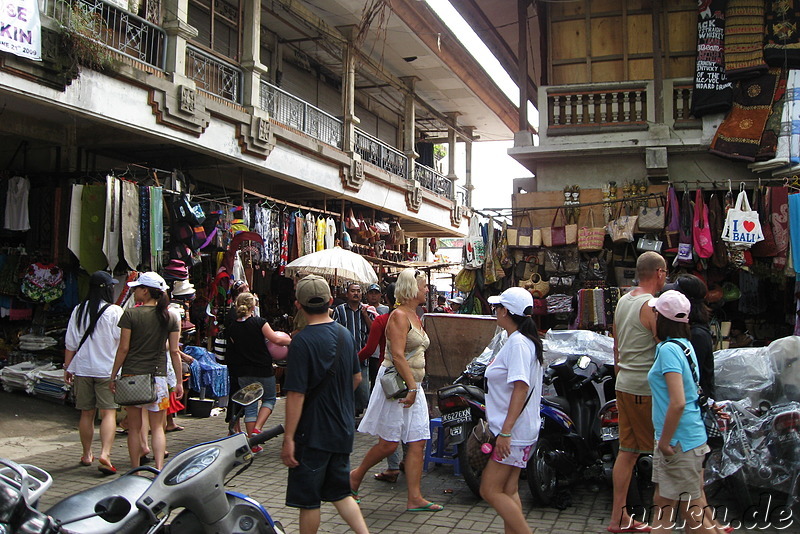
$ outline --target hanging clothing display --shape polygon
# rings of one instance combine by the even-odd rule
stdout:
[[[68,235],[68,248],[80,262],[80,247],[82,204],[83,184],[76,184],[72,186],[70,204],[70,215]]]
[[[321,215],[317,218],[316,225],[316,241],[315,239],[316,247],[316,251],[320,251],[325,249],[326,222],[325,217]]]
[[[151,269],[155,269],[162,264],[162,253],[164,248],[163,239],[164,235],[163,220],[163,189],[160,187],[150,187],[150,211],[151,215],[150,236]]]
[[[326,221],[325,247],[327,249],[333,248],[335,245],[336,226],[336,221],[332,217],[328,217]]]
[[[108,270],[113,271],[119,260],[118,254],[121,229],[120,212],[121,214],[121,187],[120,180],[112,176],[106,176],[106,185],[105,218],[104,230],[103,251],[108,263]]]
[[[5,209],[5,221],[4,228],[8,230],[19,231],[26,231],[30,229],[29,212],[29,208],[28,203],[29,199],[30,183],[27,178],[20,176],[14,176],[8,180],[8,188]]]
[[[763,45],[764,33],[764,0],[728,0],[725,14],[726,18],[724,39],[725,57],[725,71],[729,80],[739,80],[761,74],[768,69],[764,59]]]
[[[150,252],[151,248],[150,241],[150,223],[151,219],[150,202],[150,189],[146,186],[139,186],[140,229],[142,257],[142,269],[149,269],[150,265]]]
[[[697,31],[698,35],[696,68],[691,106],[691,114],[696,117],[701,117],[707,114],[727,111],[732,105],[733,92],[732,85],[725,74],[724,63],[725,11],[726,0],[712,0],[708,2],[698,2],[698,12]]]
[[[122,199],[121,212],[121,237],[123,248],[124,259],[130,269],[137,269],[141,262],[141,241],[140,226],[139,193],[138,187],[134,183],[127,181],[121,181],[121,195]]]
[[[290,233],[291,223],[291,217],[286,211],[282,211],[280,215],[281,224],[280,225],[281,236],[280,245],[280,253],[279,274],[283,274],[286,266],[289,262]]]
[[[105,215],[106,185],[85,185],[82,192],[80,238],[80,254],[81,264],[87,272],[92,272],[105,269],[109,265],[102,248],[103,244],[105,223]]]
[[[800,22],[800,10],[797,2],[790,2],[786,0],[767,0],[765,10],[764,59],[771,66],[795,69],[800,68],[800,34],[798,26]]]
[[[312,213],[308,212],[304,218],[304,251],[306,255],[316,251],[316,219]]]

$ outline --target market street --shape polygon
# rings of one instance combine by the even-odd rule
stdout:
[[[0,400],[0,457],[8,457],[20,463],[31,463],[48,471],[54,478],[53,486],[42,499],[42,508],[46,509],[74,492],[108,481],[97,469],[97,462],[91,467],[79,466],[80,448],[77,432],[78,411],[27,395],[1,392]],[[415,532],[440,534],[452,532],[467,533],[503,532],[502,521],[486,503],[475,498],[461,478],[453,476],[452,467],[440,465],[423,474],[422,487],[424,496],[445,506],[443,511],[435,513],[405,513],[405,480],[402,474],[396,485],[366,479],[361,488],[361,507],[370,531],[390,534]],[[606,533],[610,502],[610,487],[585,484],[571,490],[571,506],[563,510],[533,507],[530,492],[524,480],[519,491],[529,525],[537,532],[580,533]],[[286,469],[279,459],[280,438],[265,445],[265,451],[258,456],[250,469],[234,480],[228,488],[250,495],[263,504],[274,518],[281,521],[289,533],[298,531],[298,511],[285,506]],[[179,417],[176,421],[187,430],[168,434],[168,450],[174,454],[190,445],[225,435],[226,429],[223,417],[206,418]],[[323,505],[321,532],[339,533],[348,531],[331,505]],[[112,459],[121,473],[127,469],[127,452],[125,436],[118,436],[113,449]],[[361,459],[374,442],[371,436],[357,433],[352,463]],[[800,532],[796,522],[781,530],[775,527],[743,530],[738,532]],[[268,425],[283,422],[284,400],[280,398]],[[96,440],[95,455],[100,450]],[[721,504],[712,497],[713,504]]]

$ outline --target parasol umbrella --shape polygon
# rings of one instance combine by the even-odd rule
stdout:
[[[299,273],[304,275],[313,274],[324,277],[330,282],[337,285],[342,281],[353,281],[364,284],[378,283],[378,278],[371,264],[359,255],[339,247],[334,247],[302,256],[288,264],[285,269],[285,275],[291,277]]]

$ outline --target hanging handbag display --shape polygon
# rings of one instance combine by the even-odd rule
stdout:
[[[555,248],[545,250],[545,271],[550,274],[562,273],[571,274],[579,273],[580,267],[580,259],[577,247],[571,246]]]
[[[614,261],[614,272],[617,287],[628,287],[633,286],[636,278],[636,257],[637,257],[632,245],[626,246],[622,259]],[[631,254],[629,257],[629,251]]]
[[[662,201],[662,197],[655,195],[651,195],[655,200],[656,206],[654,207],[647,205],[638,207],[637,225],[640,231],[646,233],[661,232],[665,226],[665,208],[661,205]]]
[[[115,403],[122,406],[151,404],[157,400],[157,393],[155,387],[154,374],[143,374],[141,375],[123,375],[116,379],[116,387],[114,395]]]
[[[561,246],[575,244],[577,241],[577,224],[567,224],[563,210],[559,207],[555,213],[550,227],[546,227],[541,229],[542,237],[542,242],[543,246],[548,247]],[[555,226],[559,212],[561,215],[561,226]]]
[[[480,227],[479,219],[477,214],[473,214],[470,220],[469,231],[465,246],[465,267],[468,269],[479,269],[483,266],[485,259],[485,245]]]
[[[540,316],[548,314],[547,307],[547,300],[544,298],[533,298],[533,306],[532,315],[536,315]]]
[[[778,253],[778,249],[772,227],[771,192],[769,187],[763,189],[757,188],[754,194],[753,208],[760,214],[761,227],[764,239],[755,244],[751,249],[752,253],[754,257],[775,257]]]
[[[518,226],[509,227],[507,231],[508,243],[510,247],[524,248],[541,246],[542,242],[542,233],[540,229],[534,227],[529,212],[526,211],[520,219]]]
[[[550,283],[542,279],[541,275],[537,272],[534,272],[529,280],[525,280],[518,285],[529,291],[534,298],[543,298],[550,292]]]
[[[721,236],[724,220],[723,212],[719,194],[715,192],[712,194],[708,204],[709,214],[709,225],[712,239],[713,253],[710,260],[711,264],[718,268],[725,268],[728,263],[728,257],[727,250]]]
[[[746,193],[742,187],[737,198],[735,206],[728,211],[726,220],[722,235],[722,239],[730,244],[740,248],[749,248],[756,243],[764,239],[758,212],[752,210]]]
[[[677,256],[673,262],[673,266],[681,266],[692,267],[694,263],[693,247],[692,243],[693,223],[693,208],[688,189],[684,188],[684,191],[681,200],[679,219],[679,243],[677,252]]]
[[[571,292],[576,279],[576,275],[558,274],[550,277],[549,281],[550,289],[555,293],[561,293],[565,294]]]
[[[713,254],[714,250],[709,222],[709,214],[707,205],[705,203],[702,188],[698,188],[696,192],[695,201],[692,233],[694,250],[700,258],[710,258]]]
[[[667,192],[667,204],[666,208],[668,219],[665,228],[665,236],[666,248],[665,252],[677,253],[679,241],[680,225],[680,221],[679,206],[677,196],[674,187],[670,185]]]
[[[638,239],[636,246],[636,250],[640,252],[652,251],[660,253],[663,245],[663,242],[654,236],[645,236]]]
[[[602,250],[607,228],[603,227],[596,227],[593,214],[594,210],[590,208],[589,211],[589,226],[579,228],[577,240],[578,246],[578,250],[582,252],[592,252]]]
[[[573,312],[573,299],[571,295],[563,294],[551,294],[546,298],[548,314],[569,313]]]
[[[634,230],[636,226],[637,216],[622,215],[622,205],[620,207],[617,218],[609,222],[607,228],[608,233],[614,243],[616,244],[629,243],[634,241]]]
[[[582,258],[580,262],[580,276],[582,281],[586,282],[590,281],[594,282],[601,281],[605,281],[607,277],[607,263],[602,254],[582,254]]]

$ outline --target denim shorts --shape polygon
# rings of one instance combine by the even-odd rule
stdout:
[[[273,411],[276,403],[276,380],[274,376],[270,377],[260,377],[244,376],[238,378],[239,387],[242,388],[254,383],[258,383],[262,385],[264,392],[261,402],[261,408],[268,408]],[[245,414],[244,418],[245,422],[256,422],[257,416],[259,409],[257,402],[245,407]]]
[[[334,453],[309,447],[296,442],[295,453],[295,458],[300,465],[289,469],[286,498],[286,505],[290,507],[309,509],[316,509],[320,507],[322,501],[331,502],[337,502],[351,495],[350,480],[350,455],[346,453]]]

